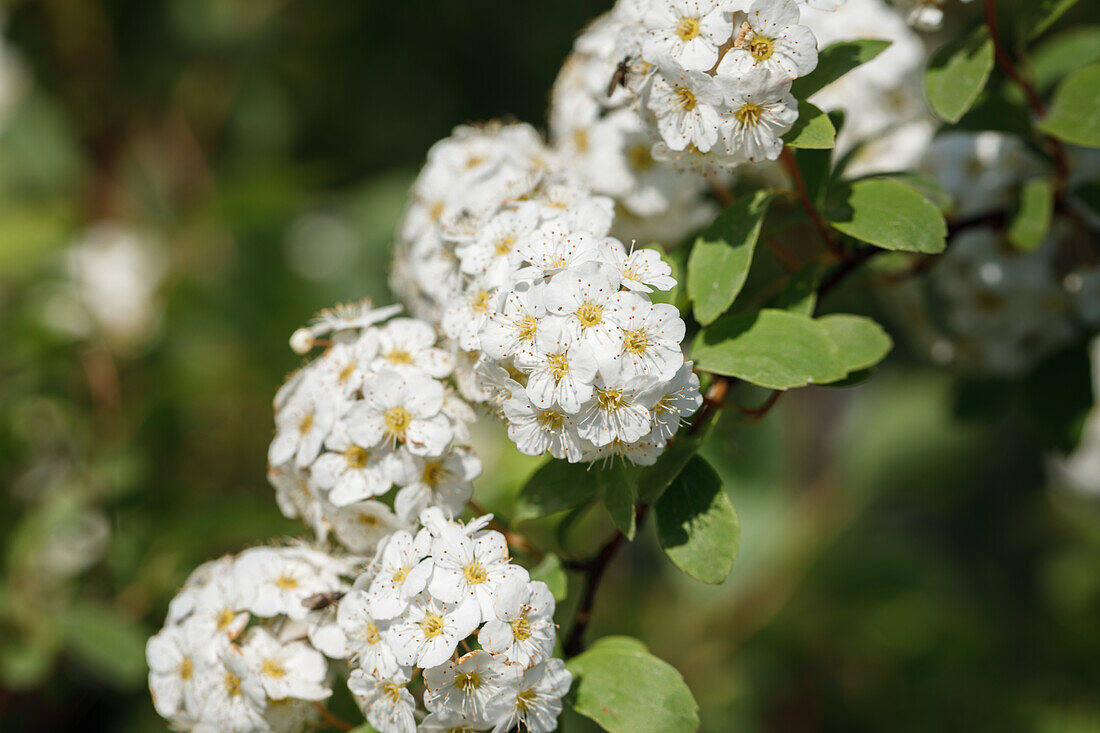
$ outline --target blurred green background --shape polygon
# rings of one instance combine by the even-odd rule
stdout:
[[[168,601],[191,569],[205,559],[304,528],[280,516],[264,476],[273,391],[299,361],[285,345],[292,330],[322,306],[367,295],[385,302],[390,237],[410,183],[430,144],[461,122],[506,115],[542,125],[550,85],[581,24],[611,3],[471,1],[388,3],[347,0],[25,0],[6,3],[0,79],[0,521],[0,730],[162,731],[145,688],[144,640],[161,625]],[[807,390],[790,396],[760,424],[744,425],[727,414],[704,451],[722,470],[743,525],[742,554],[724,587],[700,587],[665,562],[649,531],[617,559],[597,602],[593,633],[634,633],[682,671],[701,705],[704,731],[896,730],[1092,731],[1100,729],[1100,515],[1097,500],[1050,485],[1048,439],[1005,384],[966,385],[897,354],[875,380],[852,390]],[[484,503],[506,515],[511,496],[535,463],[517,456],[490,427],[479,437],[488,470],[478,489]],[[596,516],[573,534],[577,556],[610,532]],[[857,309],[874,309],[870,294],[856,283],[846,295]],[[566,715],[562,730],[587,730],[584,721]]]

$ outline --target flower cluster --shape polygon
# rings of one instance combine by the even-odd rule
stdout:
[[[1090,252],[1089,239],[1093,236],[1079,221],[1057,214],[1044,241],[1035,250],[1025,251],[1010,242],[1001,214],[1013,210],[1024,182],[1043,174],[1043,166],[1018,138],[990,131],[978,133],[954,132],[938,136],[926,152],[921,168],[952,196],[951,214],[959,231],[948,242],[948,250],[931,269],[930,292],[942,322],[929,327],[926,337],[933,359],[977,371],[1016,375],[1080,336],[1082,324],[1100,324],[1100,269]]]
[[[309,605],[312,598],[336,596],[347,591],[356,563],[301,546],[257,547],[207,563],[196,569],[170,605],[164,628],[148,641],[149,684],[156,710],[177,729],[214,732],[297,731],[317,714],[314,703],[331,697],[329,666],[325,654],[339,659],[344,647],[334,622],[323,623]]]
[[[291,345],[304,354],[324,336],[325,351],[290,377],[275,397],[276,434],[269,447],[269,478],[276,489],[279,505],[287,516],[304,518],[323,540],[330,530],[352,552],[369,553],[389,532],[408,526],[426,506],[443,506],[451,515],[460,512],[472,493],[472,479],[482,471],[479,459],[463,443],[468,437],[467,425],[475,416],[470,406],[442,381],[453,372],[454,355],[438,346],[435,329],[425,321],[401,317],[391,318],[396,308],[373,309],[368,301],[323,312],[310,327],[297,331]],[[392,509],[377,499],[397,486]]]
[[[416,700],[407,687],[418,671],[423,671],[425,717],[419,730],[493,730],[501,733],[520,727],[533,733],[553,731],[572,678],[561,659],[551,657],[555,643],[554,598],[545,583],[532,581],[524,568],[511,563],[504,535],[485,528],[492,515],[481,516],[464,525],[446,518],[439,508],[429,508],[421,514],[421,528],[414,533],[398,529],[380,547],[375,560],[340,603],[336,619],[347,641],[347,655],[354,666],[348,685],[371,725],[383,733],[411,733],[416,730]],[[480,648],[471,651],[469,640],[476,639]]]
[[[593,21],[578,37],[552,88],[548,118],[550,140],[562,166],[594,193],[614,198],[617,210],[611,233],[621,239],[674,245],[712,220],[718,209],[705,195],[707,184],[701,176],[652,157],[652,146],[660,138],[634,106],[625,87],[615,83],[619,59],[615,54],[619,35],[626,27],[622,5]]]
[[[457,350],[456,379],[464,397],[476,400],[492,399],[501,406],[511,436],[523,453],[534,455],[545,453],[574,462],[619,455],[637,463],[651,464],[681,421],[701,404],[697,379],[680,351],[686,328],[675,307],[650,301],[651,291],[671,289],[676,283],[657,250],[627,248],[610,234],[614,213],[611,199],[590,193],[550,167],[518,175],[513,161],[545,158],[515,148],[515,127],[464,129],[434,146],[414,187],[413,201],[402,225],[403,239],[395,269],[417,285],[404,291],[414,309],[436,318]]]
[[[684,166],[724,168],[747,162],[776,159],[782,148],[781,136],[791,128],[798,116],[798,104],[790,93],[791,81],[812,71],[817,65],[817,41],[808,27],[800,23],[800,6],[793,0],[621,0],[615,9],[622,26],[614,55],[622,62],[622,83],[628,90],[632,105],[661,139],[653,148],[654,157],[673,160]]]

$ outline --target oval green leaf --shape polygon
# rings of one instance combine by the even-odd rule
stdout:
[[[665,552],[675,565],[691,577],[706,583],[721,584],[728,575],[738,554],[740,531],[738,518],[715,470],[701,457],[696,455],[686,465],[655,505],[659,541]]]
[[[817,149],[832,149],[835,144],[836,131],[828,115],[815,106],[804,101],[798,103],[799,116],[793,126],[783,137],[784,144],[792,148]]]
[[[1050,113],[1038,126],[1042,130],[1056,137],[1074,144],[1093,147],[1100,147],[1100,64],[1092,64],[1069,74],[1059,85],[1055,93]]]
[[[940,118],[953,123],[958,121],[971,107],[986,84],[994,64],[994,53],[993,44],[985,26],[979,26],[977,30],[967,36],[949,42],[934,55],[925,74],[925,90],[932,109]]]
[[[934,203],[917,191],[897,181],[884,178],[869,178],[853,182],[837,191],[837,203],[826,210],[825,215],[831,226],[841,232],[861,241],[890,250],[935,254],[944,251],[947,231],[946,223],[942,214]]]

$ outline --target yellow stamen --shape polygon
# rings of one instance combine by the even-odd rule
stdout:
[[[476,560],[465,566],[463,573],[467,582],[472,585],[477,585],[483,583],[487,580],[487,571]]]
[[[612,389],[604,389],[596,388],[597,403],[600,409],[609,412],[615,411],[623,406],[625,400],[621,391]]]
[[[633,330],[624,330],[623,335],[623,347],[625,351],[635,354],[641,354],[645,352],[651,344],[647,333],[642,329],[635,329]]]
[[[699,19],[695,18],[684,17],[679,20],[676,29],[676,33],[683,42],[688,42],[699,36],[701,31],[700,26]]]
[[[428,613],[426,616],[419,624],[426,638],[430,639],[439,636],[444,632],[445,626],[442,618],[439,614]]]
[[[433,488],[440,483],[446,476],[448,472],[441,463],[433,461],[427,463],[424,468],[422,476],[422,482]]]
[[[283,590],[292,590],[298,588],[299,584],[296,578],[284,575],[277,578],[274,583],[277,587]]]
[[[498,240],[495,246],[495,253],[499,256],[503,256],[510,253],[515,243],[515,238],[509,235],[503,237]]]
[[[697,103],[696,98],[692,91],[684,87],[682,87],[677,90],[676,95],[679,105],[685,110],[690,111],[694,109]]]
[[[230,672],[227,672],[224,678],[224,683],[227,694],[232,698],[241,694],[241,682],[240,678]]]
[[[360,469],[366,465],[369,459],[369,455],[368,451],[356,445],[352,445],[344,451],[344,455],[348,469]]]
[[[771,57],[774,51],[774,47],[772,39],[758,35],[757,34],[748,44],[747,48],[756,61],[760,61],[765,60]]]
[[[189,680],[192,678],[194,669],[192,661],[190,657],[184,657],[178,668],[179,677],[183,680]]]
[[[735,112],[735,117],[743,125],[749,126],[758,124],[761,116],[762,110],[761,106],[753,103],[747,103]]]
[[[522,616],[518,619],[510,624],[515,638],[520,641],[528,640],[532,634],[531,626],[526,616]]]
[[[541,409],[537,414],[537,419],[545,431],[550,432],[559,432],[562,426],[564,418],[559,412],[549,409]]]
[[[403,438],[406,430],[411,422],[412,416],[405,408],[399,406],[391,408],[384,413],[385,428],[388,433],[395,437]]]
[[[274,660],[268,659],[262,663],[262,673],[270,677],[277,678],[283,677],[286,673],[285,668],[278,662]]]
[[[523,691],[517,696],[515,706],[518,711],[525,711],[531,708],[536,697],[536,693],[533,687]]]
[[[474,672],[468,673],[458,673],[455,677],[455,686],[464,693],[468,693],[480,687],[482,683],[480,675]]]
[[[304,435],[310,432],[314,424],[314,413],[310,412],[305,414],[301,419],[299,423],[299,432]]]
[[[532,316],[525,316],[519,323],[517,327],[519,341],[533,341],[536,335],[538,322],[536,318]]]
[[[412,362],[411,356],[408,351],[400,349],[393,349],[384,356],[390,363],[397,364],[408,364]]]
[[[586,328],[598,325],[602,320],[603,305],[590,302],[585,302],[576,310],[575,315],[582,327]]]
[[[565,377],[569,370],[566,353],[548,354],[547,359],[549,371],[555,381],[559,381]]]

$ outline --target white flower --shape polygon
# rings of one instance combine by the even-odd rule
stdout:
[[[445,602],[473,606],[478,623],[493,617],[493,594],[502,582],[511,577],[526,577],[527,573],[521,566],[511,565],[506,538],[498,531],[483,531],[471,536],[469,529],[454,522],[448,522],[433,529],[431,555],[434,568],[427,588],[433,597]]]
[[[426,593],[422,593],[412,599],[405,611],[385,632],[384,638],[394,652],[398,663],[426,668],[433,667],[443,663],[451,656],[458,644],[476,629],[480,621],[480,612],[477,603],[444,603],[431,597]]]
[[[548,733],[556,729],[558,717],[562,709],[562,697],[568,692],[572,682],[572,674],[565,668],[565,664],[561,659],[551,658],[532,667],[525,671],[517,687],[517,693],[511,705],[511,713],[507,718],[503,718],[493,729],[493,733],[504,733],[515,728],[524,729],[530,733]]]
[[[420,567],[421,562],[430,552],[431,536],[427,529],[421,529],[415,537],[407,531],[399,530],[393,533],[380,548],[378,558],[378,570],[369,587],[368,595],[371,613],[375,618],[390,619],[403,613],[411,598],[420,593],[426,585],[431,569],[430,563]]]
[[[263,713],[266,703],[266,696],[259,678],[251,674],[246,661],[238,648],[227,645],[221,655],[221,664],[211,665],[204,670],[199,683],[200,717],[203,730],[231,733],[249,733],[266,730],[267,726]]]
[[[390,443],[403,443],[411,453],[418,455],[438,455],[444,451],[452,436],[452,430],[446,417],[440,414],[443,405],[444,391],[441,383],[421,373],[409,371],[400,372],[387,369],[368,380],[364,390],[364,401],[358,403],[347,413],[348,435],[358,444],[364,446],[375,446],[384,440]]]
[[[317,458],[310,470],[310,478],[316,487],[328,490],[328,500],[336,506],[344,506],[374,496],[386,493],[392,485],[395,470],[392,446],[385,444],[367,448],[356,444],[348,434],[346,422],[342,420],[337,422],[325,442],[326,451]]]
[[[763,69],[781,78],[792,78],[804,76],[813,70],[817,63],[817,41],[809,28],[799,24],[800,11],[794,0],[756,0],[749,9],[738,31],[734,46],[724,56],[716,71],[719,76],[740,77],[755,68]]]
[[[208,642],[196,642],[193,632],[189,633],[188,627],[168,626],[148,640],[146,647],[146,658],[150,669],[149,686],[156,710],[162,717],[171,718],[185,710],[195,714],[199,708],[197,681],[204,667],[210,663],[209,657],[214,647]]]
[[[532,402],[540,408],[550,408],[556,404],[569,414],[577,412],[581,404],[592,396],[592,382],[597,372],[597,361],[591,345],[574,334],[566,319],[561,317],[551,317],[544,320],[537,334],[534,352],[530,355],[522,354],[517,357],[516,364],[527,372],[528,380],[525,389]]]
[[[394,318],[378,330],[378,355],[371,365],[374,370],[415,368],[433,377],[440,378],[447,376],[453,368],[453,358],[445,351],[435,347],[436,335],[432,327],[423,321],[411,318]]]
[[[581,461],[590,463],[612,461],[616,458],[635,464],[644,466],[653,465],[664,448],[665,441],[656,442],[650,434],[638,440],[627,442],[617,438],[608,443],[601,446],[587,445]]]
[[[671,378],[684,362],[680,346],[685,334],[685,326],[676,307],[668,304],[652,304],[645,297],[630,293],[623,293],[617,303],[612,304],[608,314],[622,329],[621,350],[608,356],[599,367],[606,373],[621,371],[628,377],[640,374],[647,374],[662,380]]]
[[[406,475],[402,482],[406,484],[396,495],[394,505],[396,513],[404,520],[412,521],[428,506],[439,506],[445,508],[450,515],[455,516],[461,513],[462,508],[472,495],[473,489],[472,482],[481,472],[481,462],[469,447],[457,447],[445,456],[427,458],[410,456],[407,462]]]
[[[235,581],[236,565],[229,567],[230,572],[212,579],[199,590],[191,615],[187,619],[187,625],[193,629],[193,633],[207,638],[218,636],[233,638],[240,634],[249,621],[249,614],[244,608],[246,599],[242,592],[246,587]]]
[[[718,48],[730,38],[733,26],[725,17],[719,2],[715,0],[654,0],[643,19],[647,30],[642,47],[643,59],[655,65],[671,58],[686,69],[704,71],[711,69],[718,60]]]
[[[494,287],[505,286],[522,261],[517,245],[531,234],[538,224],[538,215],[534,208],[529,206],[522,206],[501,212],[488,221],[480,230],[476,238],[471,242],[458,246],[456,252],[463,272],[476,277]]]
[[[693,362],[684,362],[670,381],[657,384],[639,398],[650,409],[653,428],[651,436],[658,444],[663,444],[675,434],[681,424],[701,406],[703,400],[699,390],[699,378],[692,370]]]
[[[259,680],[267,697],[277,700],[291,698],[316,701],[328,698],[333,692],[324,684],[328,669],[326,661],[320,653],[304,642],[299,641],[283,644],[261,627],[249,631],[247,640],[240,647],[252,674]]]
[[[602,376],[596,380],[594,397],[584,406],[578,426],[580,436],[590,441],[597,447],[607,445],[616,439],[631,444],[651,431],[651,416],[639,395],[653,384],[652,378],[642,377],[628,378],[622,375],[614,375],[609,378]]]
[[[532,353],[539,324],[546,312],[542,299],[546,286],[525,285],[509,291],[505,297],[503,310],[490,315],[482,325],[479,334],[481,349],[490,358],[498,360],[515,356],[521,353]]]
[[[672,289],[678,283],[671,275],[671,266],[662,259],[658,251],[646,248],[637,248],[628,254],[617,240],[609,240],[604,251],[606,260],[614,265],[620,276],[622,287],[638,292],[650,293],[654,289],[665,291]]]
[[[451,300],[443,315],[442,328],[447,335],[457,340],[461,348],[471,350],[480,348],[478,332],[487,317],[493,310],[493,304],[498,294],[496,289],[486,284],[475,285],[455,299]]]
[[[478,639],[483,648],[489,651],[503,654],[510,661],[526,667],[552,655],[556,634],[554,620],[555,602],[553,596],[546,584],[538,581],[526,582],[520,578],[514,578],[501,585],[496,591],[494,601],[495,618],[487,621],[480,631]]]
[[[321,567],[295,552],[296,548],[274,548],[260,547],[247,550],[240,555],[234,570],[234,576],[243,599],[242,607],[261,617],[271,617],[283,614],[293,619],[304,619],[309,612],[302,602],[310,596],[320,593],[330,592],[345,587],[331,569]]]
[[[553,457],[577,462],[582,454],[581,442],[576,428],[574,416],[552,408],[537,408],[523,390],[519,390],[504,403],[503,411],[508,424],[507,430],[510,439],[515,442],[518,450],[527,455],[541,455],[548,451]]]
[[[503,656],[477,650],[465,655],[456,662],[447,661],[439,666],[425,670],[424,675],[426,690],[424,702],[429,711],[455,713],[463,722],[479,726],[491,725],[509,713],[510,693],[514,695],[523,671],[518,665],[509,664]]]
[[[665,144],[673,150],[681,151],[690,146],[702,152],[709,151],[718,140],[721,121],[719,109],[723,103],[723,91],[716,80],[702,71],[687,71],[671,65],[663,66],[654,79],[646,104],[656,117],[658,130]]]
[[[598,254],[597,239],[584,230],[574,228],[566,219],[554,219],[542,226],[518,246],[523,260],[530,263],[531,267],[522,269],[517,273],[517,277],[535,278],[550,275],[595,259]]]
[[[335,535],[341,543],[353,552],[363,554],[370,554],[381,540],[389,536],[393,531],[404,527],[406,523],[397,517],[386,504],[373,500],[368,500],[350,504],[343,507],[332,507],[328,514]]]
[[[416,733],[416,724],[414,716],[415,700],[406,687],[409,681],[409,675],[403,670],[384,676],[371,674],[363,669],[354,669],[348,679],[348,688],[356,696],[362,710],[371,726],[383,733]]]
[[[370,370],[370,366],[378,351],[378,338],[376,330],[372,329],[363,332],[353,339],[334,339],[335,343],[317,361],[320,370],[319,378],[324,381],[328,389],[332,389],[344,400],[350,400],[358,392]]]
[[[725,149],[728,154],[750,162],[776,159],[784,146],[780,137],[790,129],[798,116],[797,102],[790,93],[790,79],[774,75],[762,68],[753,67],[732,81],[724,81],[723,86],[729,111],[722,124],[721,133]]]
[[[608,318],[610,307],[617,303],[621,297],[618,287],[618,277],[610,266],[598,263],[588,263],[573,269],[559,273],[552,278],[545,296],[546,311],[550,314],[564,317],[574,336],[592,346],[598,359],[605,350],[616,351],[621,343],[621,333],[617,325]]]
[[[383,634],[389,627],[391,621],[376,619],[371,615],[369,597],[365,591],[353,589],[341,599],[337,612],[337,622],[347,638],[346,656],[369,674],[385,677],[398,672],[398,665],[393,652],[383,638]]]
[[[269,463],[273,466],[279,466],[293,459],[298,467],[308,467],[317,456],[336,419],[336,404],[327,392],[317,389],[296,393],[286,405],[276,413],[276,433],[268,452]]]

